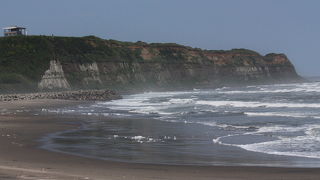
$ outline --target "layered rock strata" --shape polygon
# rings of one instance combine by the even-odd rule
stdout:
[[[53,89],[69,89],[71,88],[70,85],[66,79],[62,67],[61,63],[57,60],[51,60],[49,69],[45,71],[44,75],[42,77],[41,81],[38,85],[38,88],[41,90],[48,89],[52,90]]]

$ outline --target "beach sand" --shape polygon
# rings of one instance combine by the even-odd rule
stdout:
[[[19,101],[0,103],[0,180],[22,179],[35,180],[51,180],[55,179],[68,180],[84,180],[88,179],[107,180],[121,180],[125,179],[136,180],[172,179],[183,180],[195,179],[199,180],[203,179],[218,180],[234,180],[238,179],[249,180],[274,180],[278,179],[285,180],[319,179],[320,175],[320,169],[314,168],[282,168],[260,167],[236,167],[214,166],[189,166],[155,165],[113,162],[87,158],[49,151],[39,148],[39,139],[47,134],[68,129],[80,128],[81,117],[73,116],[49,115],[35,114],[31,112],[24,112],[14,113],[18,110],[36,109],[77,105],[85,102],[60,100],[30,100],[28,101]]]

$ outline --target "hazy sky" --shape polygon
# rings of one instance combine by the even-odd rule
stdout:
[[[127,41],[166,42],[174,42],[189,46],[207,49],[220,49],[247,48],[257,51],[263,55],[270,52],[285,53],[295,65],[300,75],[320,75],[319,67],[320,39],[320,0],[5,0],[0,3],[0,27],[16,25],[27,27],[29,34],[40,35],[78,36],[93,35],[108,39],[113,39]]]

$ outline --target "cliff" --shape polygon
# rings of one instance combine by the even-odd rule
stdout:
[[[104,40],[93,36],[83,37],[61,37],[39,36],[22,36],[18,37],[0,37],[0,87],[2,91],[18,91],[24,89],[34,90],[61,89],[112,88],[133,88],[142,87],[146,88],[187,87],[215,87],[223,85],[284,82],[300,80],[293,65],[284,54],[270,54],[263,56],[254,51],[243,49],[235,49],[226,51],[218,50],[205,50],[169,43],[163,44],[138,42],[134,43],[111,40]]]

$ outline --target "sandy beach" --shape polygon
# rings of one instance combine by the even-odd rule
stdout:
[[[224,180],[247,179],[278,179],[284,180],[319,179],[320,174],[320,170],[316,168],[282,168],[260,167],[235,167],[213,166],[188,166],[156,165],[125,163],[114,162],[99,160],[52,152],[39,148],[39,139],[47,134],[68,129],[80,128],[81,118],[76,116],[46,115],[33,114],[32,111],[23,112],[20,110],[28,110],[55,107],[71,106],[86,102],[62,100],[37,100],[19,101],[0,103],[0,108],[1,112],[0,119],[0,179],[6,180],[17,179],[51,180],[55,179],[68,180],[76,179],[109,180],[127,179],[134,180],[173,179],[181,180],[196,179],[219,179]]]

